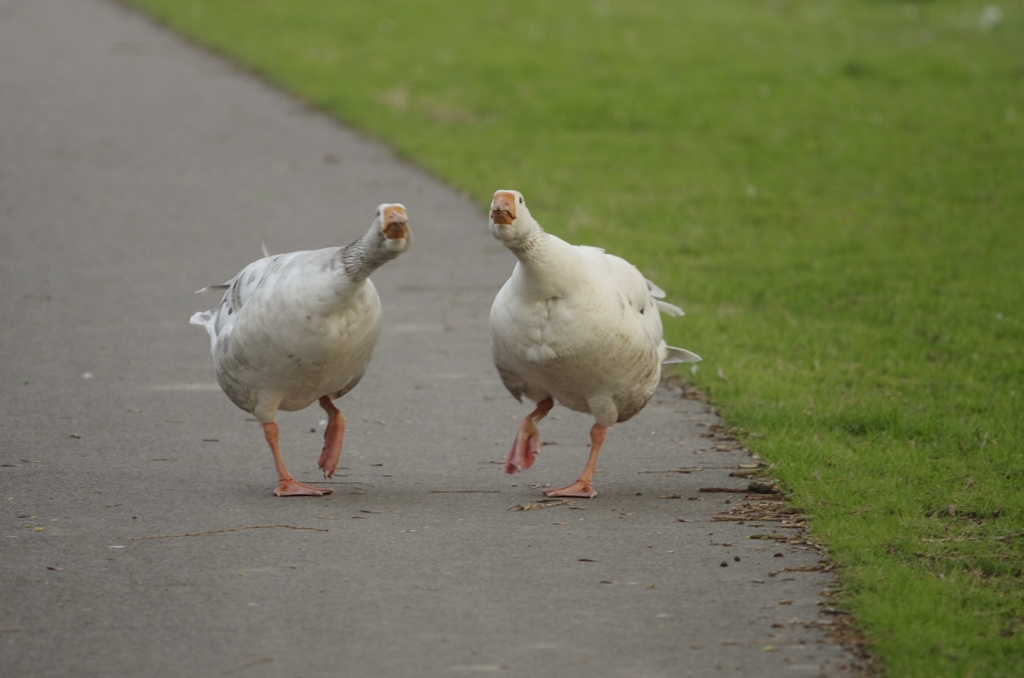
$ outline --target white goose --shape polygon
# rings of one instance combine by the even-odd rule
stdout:
[[[408,249],[410,234],[405,208],[399,204],[379,205],[373,223],[365,236],[346,246],[268,256],[250,264],[226,284],[205,289],[226,289],[219,308],[194,314],[189,322],[205,327],[211,338],[211,347],[217,378],[224,392],[238,407],[253,414],[261,424],[276,465],[280,483],[273,494],[279,496],[327,494],[333,492],[296,482],[284,467],[278,444],[277,410],[297,411],[317,401],[329,416],[319,466],[326,478],[332,476],[338,464],[346,420],[332,402],[355,387],[366,371],[382,327],[382,311],[378,294],[368,276],[378,267]]]
[[[490,231],[519,259],[512,274],[496,296],[490,314],[491,345],[494,361],[505,387],[521,402],[523,394],[537,403],[536,409],[523,419],[504,468],[507,473],[530,468],[541,445],[536,425],[557,402],[573,410],[593,414],[596,422],[591,429],[590,457],[580,478],[569,486],[544,491],[550,497],[595,497],[592,479],[607,428],[634,416],[649,402],[660,380],[660,364],[702,360],[688,350],[666,346],[659,311],[671,315],[683,315],[679,308],[660,300],[665,293],[648,280],[631,264],[598,248],[572,245],[545,232],[531,215],[521,194],[513,190],[496,191],[490,209]]]

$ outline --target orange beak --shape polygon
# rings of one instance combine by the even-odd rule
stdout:
[[[495,224],[508,225],[512,224],[516,217],[516,212],[515,207],[516,203],[515,194],[505,191],[499,191],[495,193],[491,206],[490,217]]]
[[[397,205],[393,205],[385,208],[383,232],[386,238],[392,240],[406,238],[409,232],[408,223],[408,219],[404,207]]]

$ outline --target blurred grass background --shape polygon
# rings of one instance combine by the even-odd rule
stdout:
[[[812,531],[842,567],[843,599],[891,676],[1020,676],[1024,662],[1024,307],[1024,2],[765,0],[671,2],[667,0],[530,1],[128,0],[172,26],[379,139],[480,202],[482,212],[496,188],[519,188],[546,229],[572,242],[600,246],[631,260],[688,312],[684,319],[665,323],[669,341],[706,357],[687,378],[705,393],[749,447],[768,460],[796,503],[810,511]]]

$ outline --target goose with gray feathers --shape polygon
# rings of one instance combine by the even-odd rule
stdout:
[[[225,290],[217,309],[194,314],[189,321],[208,330],[216,375],[221,388],[234,404],[258,418],[273,456],[279,480],[275,496],[322,495],[333,492],[298,482],[286,470],[278,445],[277,411],[299,411],[318,401],[329,417],[318,465],[327,479],[336,471],[345,428],[345,418],[333,402],[356,386],[366,371],[382,327],[382,309],[378,294],[368,275],[406,250],[411,239],[406,210],[401,204],[381,204],[366,235],[346,246],[268,256],[250,264],[227,283],[207,289]]]

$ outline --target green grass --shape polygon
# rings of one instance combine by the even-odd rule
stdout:
[[[986,27],[979,22],[985,2],[703,0],[523,1],[130,0],[170,24],[377,137],[479,201],[483,208],[495,188],[520,188],[544,227],[574,242],[602,246],[633,261],[689,312],[684,320],[667,322],[669,339],[706,357],[689,379],[701,388],[812,516],[813,531],[842,566],[843,596],[891,677],[1017,676],[1024,665],[1024,68],[1024,2],[1001,2],[1002,22]]]

